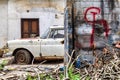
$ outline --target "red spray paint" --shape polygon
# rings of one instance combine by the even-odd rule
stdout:
[[[86,9],[84,18],[86,22],[90,23],[91,25],[92,23],[92,32],[90,42],[90,46],[93,47],[94,45],[94,28],[96,23],[100,24],[104,27],[106,35],[106,37],[108,37],[109,27],[107,21],[103,19],[96,21],[96,16],[98,13],[99,15],[101,11],[100,8],[96,7],[90,7]],[[93,16],[93,20],[92,21],[88,20],[87,15],[87,13],[90,11],[92,12],[90,12]],[[91,11],[92,10],[96,10],[95,11]]]

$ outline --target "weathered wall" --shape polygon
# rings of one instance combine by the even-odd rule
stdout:
[[[112,39],[112,37],[116,36],[120,37],[120,10],[119,12],[120,6],[120,0],[67,0],[67,7],[69,7],[66,14],[68,14],[68,19],[66,16],[66,22],[69,22],[65,25],[68,25],[64,28],[68,29],[68,34],[66,35],[68,38],[65,37],[66,39],[67,44],[66,51],[68,48],[70,54],[72,50],[72,49],[76,49],[76,53],[85,53],[80,50],[83,49],[89,49],[93,48],[93,47],[98,49],[99,47],[102,48],[103,48],[105,44],[113,45],[115,40]],[[70,36],[67,35],[72,35],[72,37]],[[68,43],[70,45],[67,45]],[[104,44],[102,44],[103,42]],[[116,40],[117,42],[117,39]],[[100,44],[102,45],[99,45]]]
[[[21,37],[21,18],[39,18],[40,35],[44,33],[42,32],[44,32],[46,28],[50,27],[52,25],[63,25],[64,21],[63,13],[64,13],[65,0],[50,0],[52,1],[48,0],[9,0],[8,5],[8,29],[9,27],[8,31],[9,29],[8,34],[8,40],[17,39]],[[56,13],[58,16],[58,17],[56,20],[55,15]],[[29,10],[29,12],[26,11]]]
[[[7,29],[8,23],[7,25],[8,19],[7,20],[8,13],[8,9],[7,0],[0,0],[0,48],[6,43],[7,39],[7,35],[8,27]]]
[[[44,32],[46,28],[50,27],[52,25],[63,25],[64,23],[64,18],[63,16],[65,4],[65,0],[0,0],[0,23],[1,21],[0,26],[0,49],[5,44],[7,40],[11,40],[21,38],[21,18],[39,18],[40,36]],[[55,16],[57,13],[57,18],[55,18]],[[27,12],[28,11],[30,12]]]

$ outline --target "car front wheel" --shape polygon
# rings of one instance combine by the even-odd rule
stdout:
[[[31,63],[32,58],[31,57],[30,53],[26,50],[18,50],[15,54],[15,62],[18,64],[27,64]]]

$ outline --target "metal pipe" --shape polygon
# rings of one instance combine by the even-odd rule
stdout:
[[[104,18],[104,2],[105,1],[101,0],[101,16],[103,20]]]

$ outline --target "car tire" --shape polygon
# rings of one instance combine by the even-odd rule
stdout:
[[[18,50],[15,54],[15,63],[20,64],[27,64],[31,63],[32,58],[30,54],[27,50]]]

